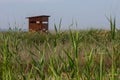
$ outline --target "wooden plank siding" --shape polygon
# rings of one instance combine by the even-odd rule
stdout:
[[[29,31],[34,31],[47,32],[48,30],[49,18],[50,16],[49,16],[44,15],[40,16],[27,17],[29,20]]]

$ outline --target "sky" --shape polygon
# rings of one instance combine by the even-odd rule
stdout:
[[[116,18],[117,26],[117,28],[120,28],[120,7],[119,2],[120,4],[120,0],[0,0],[0,29],[8,29],[9,27],[13,28],[16,27],[24,29],[28,29],[28,20],[25,18],[31,16],[45,15],[49,15],[51,16],[49,19],[49,28],[50,30],[54,30],[54,24],[59,25],[60,21],[61,18],[62,20],[61,28],[64,30],[71,28],[78,29],[88,29],[92,28],[101,29],[109,29],[109,22],[106,18],[111,16]],[[73,26],[69,26],[72,24],[73,24]]]

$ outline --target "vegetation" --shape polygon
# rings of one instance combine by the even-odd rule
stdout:
[[[62,32],[61,30],[60,32],[60,24],[58,30],[55,24],[55,27],[56,33],[47,33],[49,34],[40,33],[34,32],[36,33],[26,32],[22,32],[16,31],[18,32],[12,32],[11,30],[7,32],[1,32],[0,35],[0,80],[120,80],[120,30],[116,30],[116,26],[115,19],[113,21],[111,18],[109,19],[111,30],[97,30],[93,29],[89,30],[73,31],[71,30]]]

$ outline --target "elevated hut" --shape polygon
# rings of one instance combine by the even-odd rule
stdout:
[[[28,20],[29,18],[29,31],[33,31],[32,32],[34,31],[41,32],[48,32],[48,31],[49,17],[51,16],[45,15],[40,15],[42,16],[37,16],[27,17]]]

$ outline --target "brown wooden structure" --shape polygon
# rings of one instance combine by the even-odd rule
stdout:
[[[29,20],[29,31],[33,31],[32,32],[34,31],[43,32],[48,32],[48,28],[49,18],[51,16],[45,15],[40,15],[42,16],[37,16],[27,17]]]

